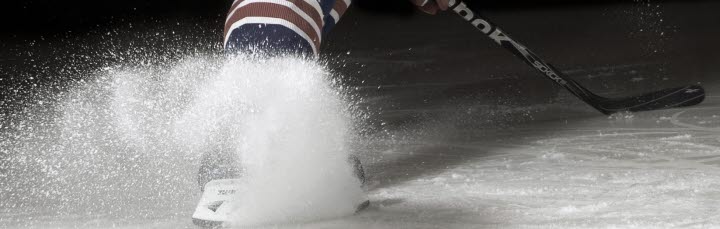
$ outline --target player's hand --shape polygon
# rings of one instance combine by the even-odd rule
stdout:
[[[433,15],[437,14],[438,11],[444,11],[448,9],[449,7],[449,0],[409,0],[412,2],[422,11],[429,14]]]

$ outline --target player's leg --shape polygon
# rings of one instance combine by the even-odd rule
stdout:
[[[254,54],[261,58],[287,54],[294,54],[309,57],[316,57],[324,34],[329,33],[347,9],[351,0],[236,0],[232,5],[226,20],[224,35],[224,44],[226,51],[230,54]],[[198,225],[211,226],[217,226],[226,220],[227,209],[223,209],[223,203],[230,201],[242,178],[243,174],[238,153],[234,151],[234,147],[224,147],[223,144],[232,145],[232,142],[217,142],[220,146],[209,149],[202,158],[200,169],[198,173],[198,183],[204,192],[193,216],[193,222]],[[348,162],[352,167],[357,178],[364,184],[364,173],[359,160],[355,157],[349,157]],[[367,208],[369,201],[359,204],[358,209]]]
[[[325,5],[334,4],[334,0],[324,0],[320,2],[316,0],[236,0],[233,4],[227,17],[225,26],[224,43],[226,50],[230,53],[260,53],[272,55],[289,53],[313,56],[317,55],[325,29],[324,19],[327,13]]]
[[[338,23],[351,4],[351,0],[335,0],[333,1],[323,1],[323,11],[325,12],[323,20],[324,24],[323,29],[323,34],[328,34],[333,27]]]
[[[231,6],[226,19],[224,34],[224,45],[228,53],[234,54],[238,53],[270,55],[297,54],[308,56],[316,56],[324,34],[328,33],[337,23],[348,8],[352,0],[235,0]],[[236,168],[239,160],[236,154],[223,147],[216,147],[217,149],[209,150],[203,155],[200,169],[198,175],[198,183],[202,189],[208,181],[219,179],[237,178],[241,170]]]

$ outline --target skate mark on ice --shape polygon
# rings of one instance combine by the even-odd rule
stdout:
[[[564,154],[562,160],[566,162],[594,162],[596,167],[607,163],[608,168],[623,168],[627,169],[640,168],[649,168],[660,169],[664,168],[685,169],[695,169],[702,168],[715,170],[720,163],[720,147],[710,144],[716,140],[715,135],[699,134],[690,135],[685,132],[651,132],[645,133],[633,132],[631,133],[622,133],[591,135],[585,135],[573,137],[562,137],[538,140],[537,143],[544,147],[546,152]]]
[[[681,111],[676,113],[671,117],[671,123],[677,126],[684,127],[692,130],[699,131],[720,132],[720,127],[714,127],[716,128],[710,127],[705,127],[687,123],[680,121],[679,117],[687,111]]]
[[[372,190],[376,190],[397,185],[414,180],[420,177],[424,177],[442,173],[442,172],[455,167],[461,164],[466,163],[489,156],[494,156],[492,148],[486,148],[482,151],[475,148],[468,148],[449,145],[422,145],[424,146],[415,147],[404,150],[406,152],[401,157],[379,161],[366,166],[369,175],[368,179],[372,185],[367,189]]]

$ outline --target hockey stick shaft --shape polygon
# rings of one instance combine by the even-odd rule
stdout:
[[[494,41],[509,50],[528,64],[559,85],[563,87],[582,100],[600,111],[606,113],[603,109],[593,102],[595,95],[590,92],[546,62],[541,59],[524,45],[518,42],[505,33],[496,25],[472,10],[463,1],[453,0],[449,0],[449,9],[456,13]]]
[[[586,103],[602,113],[607,115],[624,111],[644,111],[689,106],[695,105],[701,103],[705,98],[705,91],[700,85],[694,85],[665,89],[644,94],[623,98],[607,98],[596,95],[567,76],[540,58],[525,46],[512,38],[504,32],[496,25],[472,10],[463,2],[459,0],[448,0],[449,8],[497,43],[510,51],[548,78],[566,89],[574,95]]]

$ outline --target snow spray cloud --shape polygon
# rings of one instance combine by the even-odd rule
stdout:
[[[53,93],[10,115],[3,116],[0,143],[0,209],[37,214],[66,214],[109,215],[122,218],[149,217],[154,218],[191,211],[196,203],[198,187],[195,179],[201,155],[220,144],[235,151],[241,159],[249,192],[240,194],[234,224],[249,224],[280,221],[301,221],[333,217],[352,213],[362,197],[362,190],[348,163],[348,140],[352,138],[353,116],[344,94],[322,66],[314,62],[289,58],[258,61],[240,57],[223,65],[224,58],[198,55],[151,64],[108,67],[86,76],[59,94]]]
[[[292,58],[279,58],[267,60],[255,60],[251,58],[239,57],[228,62],[217,79],[204,87],[182,123],[194,123],[196,128],[185,128],[188,140],[195,139],[194,145],[202,147],[206,143],[221,142],[237,152],[244,172],[241,178],[245,186],[237,195],[232,207],[233,211],[229,224],[235,226],[300,222],[335,217],[352,214],[363,198],[363,191],[348,162],[349,140],[352,136],[353,117],[349,112],[349,105],[333,80],[323,67],[314,62]],[[217,129],[223,129],[220,136],[212,133]]]
[[[127,219],[146,218],[155,219],[165,216],[175,216],[190,212],[196,201],[197,188],[194,177],[199,154],[190,151],[175,138],[173,120],[180,115],[195,93],[196,85],[209,79],[219,70],[220,59],[213,55],[222,47],[214,42],[219,31],[213,31],[210,26],[173,19],[163,20],[148,19],[125,23],[118,21],[117,27],[82,32],[82,36],[60,35],[9,48],[8,56],[19,61],[0,66],[3,73],[0,106],[0,212],[6,213],[0,221],[0,228],[9,223],[18,228],[31,227],[57,215]],[[174,31],[193,31],[182,35]]]
[[[24,109],[3,122],[2,140],[3,152],[7,157],[3,162],[5,169],[1,178],[0,208],[12,209],[16,212],[27,212],[54,214],[85,214],[96,215],[111,214],[117,217],[157,217],[161,214],[171,214],[178,209],[192,208],[195,189],[194,173],[199,155],[176,139],[174,121],[180,116],[195,93],[196,85],[209,79],[217,70],[217,59],[203,57],[189,58],[177,62],[145,67],[110,67],[86,77],[64,93],[51,95],[50,102],[39,102]],[[160,213],[158,209],[168,211]]]

